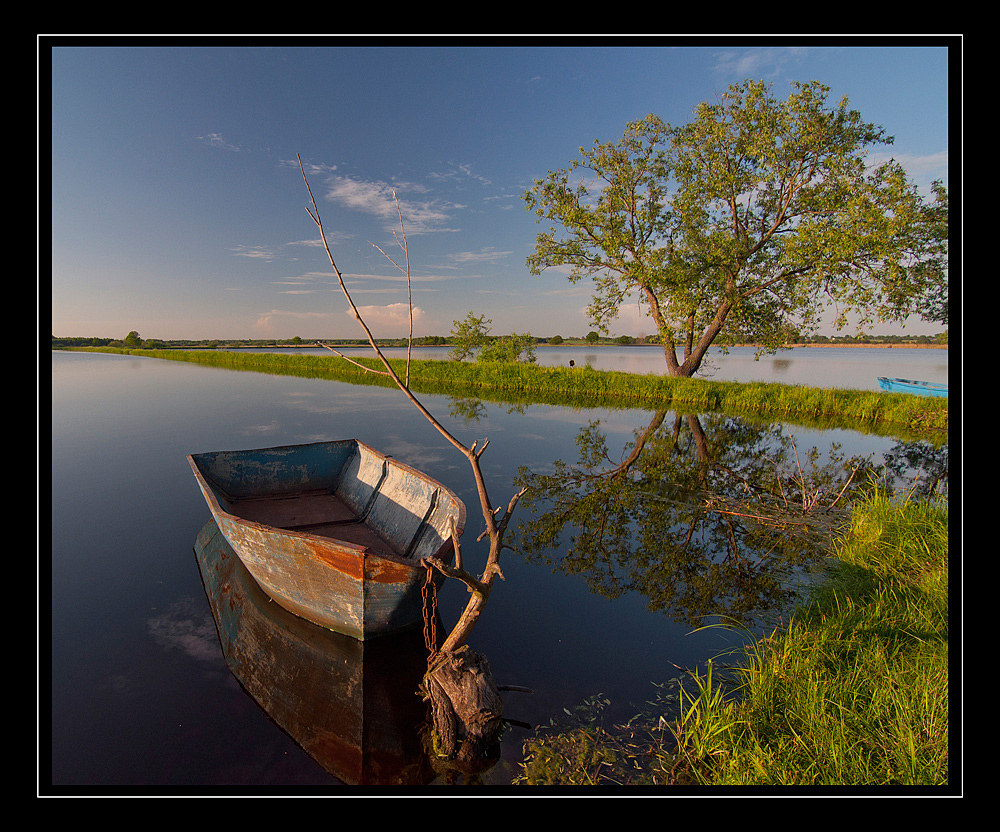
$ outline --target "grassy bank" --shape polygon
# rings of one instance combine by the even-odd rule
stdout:
[[[854,510],[852,524],[838,543],[838,558],[827,582],[785,628],[760,641],[740,655],[740,669],[725,683],[710,668],[680,700],[679,716],[671,722],[636,723],[607,730],[591,724],[537,738],[526,744],[527,759],[519,782],[524,785],[606,783],[714,786],[944,786],[949,781],[948,638],[948,511],[946,502],[902,502],[877,494]]]
[[[549,367],[530,364],[511,364],[416,360],[411,364],[411,388],[417,392],[578,406],[608,406],[695,411],[721,411],[816,424],[891,431],[944,432],[948,426],[948,400],[872,391],[841,390],[768,383],[739,383],[595,370],[588,367]],[[203,364],[228,369],[311,377],[379,385],[392,384],[386,378],[369,374],[338,356],[244,352],[124,349],[104,347],[90,351],[113,352]],[[367,358],[361,360],[373,369],[379,366],[375,359]],[[402,375],[404,360],[393,360],[393,364]]]

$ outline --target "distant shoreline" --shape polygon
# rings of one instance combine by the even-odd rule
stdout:
[[[159,342],[154,339],[150,348],[196,350],[202,349],[217,350],[283,350],[312,349],[325,345],[334,349],[371,349],[367,343],[306,340],[296,343],[242,343],[238,341],[230,342],[221,339],[209,341],[175,341]],[[948,350],[948,344],[924,343],[805,343],[789,345],[778,350],[805,348],[894,349],[929,349]],[[556,349],[651,348],[662,349],[662,345],[655,343],[634,343],[630,344],[610,343],[587,343],[580,340],[565,341],[555,344],[540,340],[532,345],[537,349],[552,348]],[[94,343],[96,339],[54,338],[53,342],[66,342],[75,341],[79,343],[53,343],[53,349],[122,344],[111,339],[103,339],[104,344]],[[379,339],[379,348],[406,349],[407,345],[404,339]],[[451,348],[451,344],[412,343],[412,350]],[[729,344],[727,348],[758,348],[756,344]],[[721,349],[723,345],[712,345],[717,349]]]
[[[811,343],[788,345],[788,349],[805,348],[897,349],[948,349],[948,344],[869,344]],[[577,343],[579,342],[555,344],[540,342],[533,345],[535,349],[548,348],[583,348],[663,348],[658,344],[619,344],[611,343],[595,344]],[[756,344],[732,344],[727,348],[757,348]],[[412,348],[442,348],[450,345],[420,345],[414,344]],[[363,347],[368,345],[348,344],[343,347]],[[303,344],[298,346],[316,346]],[[278,345],[283,347],[293,345]]]
[[[948,349],[948,344],[883,344],[809,343],[789,345],[785,348],[820,348],[897,349]],[[573,342],[565,342],[558,344],[541,342],[533,344],[534,348],[661,348],[660,344],[618,344],[614,343],[592,344]],[[308,343],[304,342],[300,344],[276,344],[265,347],[249,347],[233,346],[237,349],[242,348],[256,349],[263,348],[301,349],[318,347],[316,342]],[[370,348],[368,344],[327,342],[329,346],[340,349],[349,348]],[[413,349],[437,349],[449,347],[448,344],[414,344]],[[732,344],[728,348],[756,348],[756,344]],[[390,347],[394,345],[380,344],[380,347]],[[406,348],[404,343],[396,348]]]
[[[831,343],[827,344],[821,343],[806,343],[804,344],[796,344],[790,345],[790,348],[857,348],[880,349],[948,349],[948,344],[910,344],[906,343],[892,344],[861,344]],[[734,346],[749,347],[754,347],[757,345],[749,344],[732,345]]]
[[[907,343],[889,344],[859,344],[837,343],[807,343],[789,345],[785,348],[856,348],[881,349],[948,349],[948,344],[911,344]],[[540,343],[535,344],[535,348],[548,347],[582,347],[586,348],[615,347],[662,347],[658,344],[614,344],[610,343],[598,344],[564,343],[560,344]],[[757,344],[734,344],[726,346],[730,348],[757,348]]]

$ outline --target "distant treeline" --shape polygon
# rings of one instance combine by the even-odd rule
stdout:
[[[230,349],[253,348],[291,348],[316,346],[320,341],[335,346],[368,346],[367,340],[359,339],[305,339],[298,337],[287,339],[202,339],[198,340],[142,338],[138,339],[118,339],[91,337],[62,337],[52,336],[52,349],[75,347],[139,347],[149,349]],[[448,345],[450,340],[440,336],[429,336],[413,340],[414,344],[426,346]],[[378,339],[379,345],[384,347],[399,346],[406,346],[408,340],[404,339]]]
[[[368,342],[362,339],[305,339],[297,336],[289,339],[215,339],[187,340],[145,339],[128,336],[124,339],[88,337],[52,337],[52,348],[83,347],[142,347],[148,349],[195,349],[286,348],[309,347],[321,341],[338,346],[368,346]],[[842,345],[948,345],[948,331],[934,335],[857,335],[800,337],[789,344]],[[650,345],[659,343],[657,336],[602,336],[592,331],[587,336],[577,337],[556,335],[545,338],[535,336],[534,343],[540,345]],[[449,346],[454,342],[451,336],[432,335],[414,339],[414,346]],[[406,347],[407,339],[377,339],[381,347]]]

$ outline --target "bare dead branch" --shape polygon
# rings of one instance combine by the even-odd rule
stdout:
[[[385,371],[380,371],[365,365],[347,356],[338,350],[322,342],[317,342],[318,346],[322,347],[334,353],[348,362],[370,373],[386,376],[390,376],[391,374]]]
[[[377,249],[398,269],[406,276],[408,293],[409,329],[407,352],[405,384],[409,387],[413,336],[413,321],[412,290],[408,250],[408,245],[403,225],[401,209],[394,189],[393,197],[399,219],[400,233],[393,232],[394,238],[404,254],[405,267],[398,264],[378,245],[370,243]]]
[[[446,576],[456,578],[468,586],[472,595],[458,622],[452,630],[441,649],[442,653],[455,650],[465,643],[489,595],[495,577],[503,578],[498,561],[502,549],[511,547],[503,545],[503,536],[515,507],[525,488],[514,495],[498,523],[496,516],[500,509],[493,509],[486,487],[479,460],[489,442],[488,438],[478,451],[476,442],[469,449],[458,441],[425,407],[409,388],[413,322],[412,291],[410,278],[408,250],[400,207],[394,191],[393,195],[400,221],[400,233],[396,238],[405,256],[405,268],[388,259],[407,275],[410,331],[406,365],[405,381],[401,379],[381,350],[351,296],[329,246],[318,207],[305,173],[301,157],[297,154],[301,174],[309,195],[312,207],[306,209],[319,231],[322,244],[352,313],[365,333],[370,346],[385,369],[379,372],[350,359],[331,347],[321,344],[352,363],[369,371],[389,377],[417,409],[448,442],[465,456],[472,468],[486,529],[479,538],[490,537],[490,550],[482,575],[478,579],[464,569],[457,531],[452,526],[452,539],[454,543],[455,567],[451,567],[437,559],[424,560]]]
[[[477,593],[484,596],[489,594],[489,585],[465,570],[450,566],[438,558],[430,557],[431,558],[421,559],[421,563],[425,565],[429,564],[446,576],[456,579],[466,584],[470,592]]]

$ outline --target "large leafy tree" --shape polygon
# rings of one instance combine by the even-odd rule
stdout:
[[[594,292],[589,310],[592,322],[607,332],[623,301],[635,297],[656,323],[670,375],[693,376],[712,343],[753,342],[766,352],[783,347],[791,333],[811,330],[832,306],[841,327],[852,312],[862,327],[874,320],[901,320],[947,294],[947,198],[939,184],[935,205],[927,205],[895,160],[872,165],[867,156],[873,148],[893,142],[881,128],[864,122],[845,100],[828,106],[829,89],[818,83],[796,84],[786,100],[778,100],[764,83],[747,82],[729,88],[716,102],[699,105],[691,122],[674,128],[652,115],[629,124],[620,142],[596,143],[566,169],[550,173],[523,196],[528,208],[554,225],[539,234],[528,264],[534,274],[555,266],[570,266],[570,280],[594,279]]]

